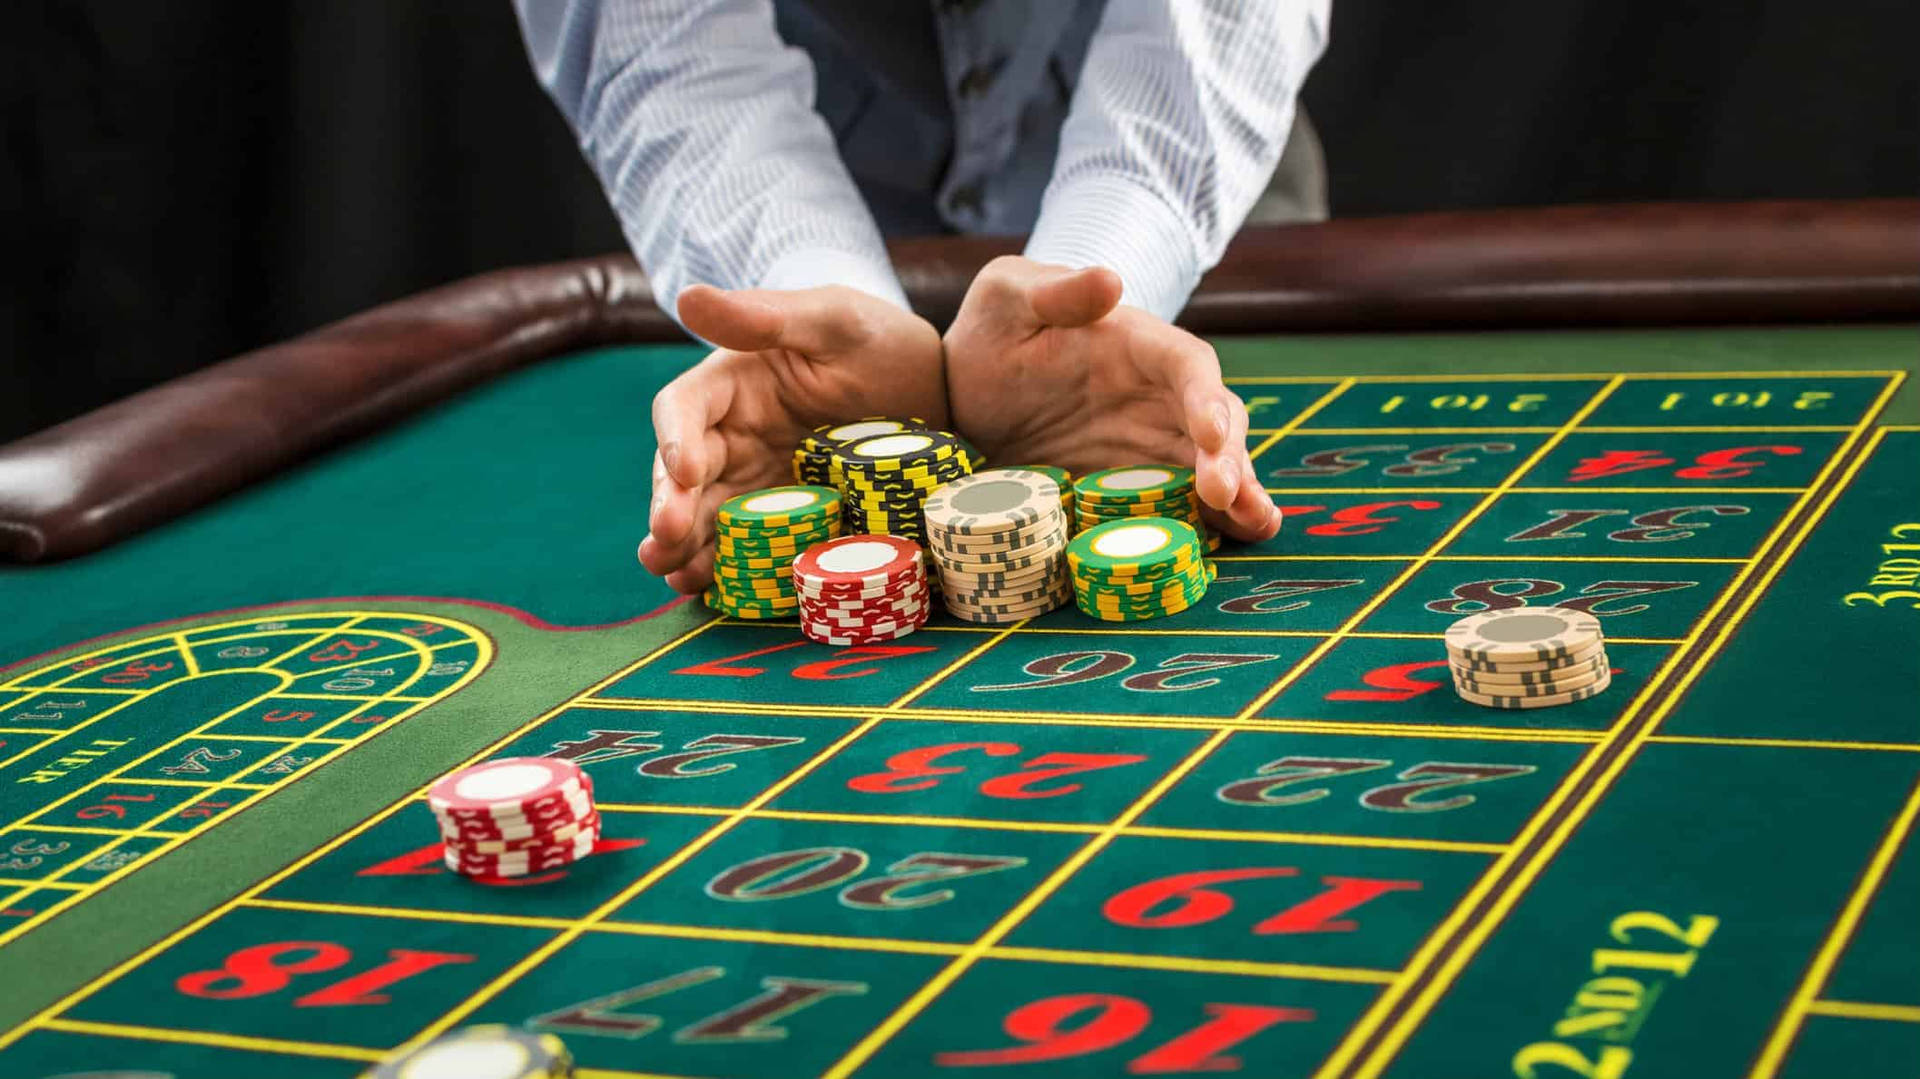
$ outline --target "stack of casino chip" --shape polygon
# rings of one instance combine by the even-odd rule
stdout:
[[[450,1032],[416,1048],[391,1055],[363,1074],[360,1079],[569,1079],[575,1074],[573,1058],[564,1043],[554,1034],[495,1024],[470,1026]]]
[[[1060,502],[1065,521],[1070,532],[1078,531],[1073,475],[1067,470],[1056,466],[1040,465],[1025,465],[1020,467],[1029,471],[1037,472],[1053,480],[1060,489]],[[977,464],[974,471],[979,471],[981,467]]]
[[[1077,531],[1082,531],[1104,522],[1132,517],[1167,517],[1187,522],[1210,550],[1218,548],[1219,538],[1210,534],[1202,522],[1193,469],[1169,465],[1147,464],[1108,469],[1083,476],[1074,483]]]
[[[924,420],[916,418],[867,417],[857,421],[819,426],[796,447],[792,460],[793,473],[797,483],[840,488],[841,478],[833,460],[833,450],[845,444],[878,435],[906,431],[922,431],[928,429]],[[977,470],[985,464],[984,456],[965,439],[957,439],[973,470]]]
[[[958,438],[941,431],[900,431],[852,441],[833,449],[833,467],[839,471],[846,532],[898,536],[919,542],[925,539],[923,502],[933,490],[972,471],[972,456]]]
[[[1005,468],[981,472],[944,484],[925,502],[926,547],[937,566],[942,595],[951,614],[974,624],[1015,622],[1045,614],[1072,599],[1073,591],[1063,556],[1069,539],[1068,520],[1061,509],[1058,483],[1037,469]]]
[[[853,422],[820,425],[800,441],[793,454],[793,472],[797,483],[838,488],[841,483],[833,466],[832,451],[841,445],[874,436],[908,430],[925,430],[925,421],[918,418],[867,417]]]
[[[428,789],[428,802],[439,823],[446,867],[463,875],[481,877],[519,877],[560,868],[589,855],[600,835],[600,819],[593,802],[593,784],[584,771],[572,761],[539,757],[520,757],[492,760],[445,775]]]
[[[1074,537],[1066,549],[1077,606],[1084,614],[1106,621],[1140,621],[1177,613],[1198,603],[1216,576],[1215,567],[1205,559],[1205,545],[1187,522],[1165,517],[1132,517],[1096,524]]]
[[[789,571],[793,559],[809,546],[841,534],[841,496],[833,488],[807,485],[770,488],[747,493],[725,501],[716,512],[716,538],[714,582],[704,597],[711,608],[739,619],[767,619],[791,617],[799,607]]]
[[[1513,709],[1539,708],[1571,703],[1597,695],[1610,685],[1611,671],[1599,619],[1585,612],[1563,607],[1518,607],[1470,615],[1451,624],[1445,635],[1452,676],[1459,695],[1467,701],[1489,707]]]
[[[805,636],[819,643],[845,646],[899,639],[925,624],[930,612],[931,601],[922,550],[918,544],[902,537],[860,534],[839,537],[808,548],[792,564],[793,581],[798,596],[800,625]]]

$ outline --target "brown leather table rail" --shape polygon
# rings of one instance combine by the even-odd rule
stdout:
[[[1920,200],[1595,206],[1414,215],[1247,229],[1204,281],[1180,321],[1198,333],[1878,320],[1920,318]],[[628,256],[607,257],[485,274],[383,306],[202,370],[0,448],[0,557],[27,562],[80,555],[199,506],[305,458],[531,361],[609,343],[683,340],[683,333],[654,304],[644,277]],[[951,319],[975,270],[993,256],[1018,250],[1019,239],[943,237],[896,242],[893,256],[916,309],[941,325]]]

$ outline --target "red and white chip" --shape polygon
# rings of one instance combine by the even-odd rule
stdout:
[[[924,579],[924,564],[921,547],[911,540],[899,536],[856,534],[836,538],[810,547],[793,561],[793,575],[797,587],[810,587],[816,590],[836,586],[858,590],[876,586],[885,587],[917,576]]]
[[[591,785],[583,770],[572,761],[538,757],[516,757],[489,761],[456,771],[436,781],[428,791],[428,803],[443,820],[548,819],[571,811],[581,797],[591,798]]]

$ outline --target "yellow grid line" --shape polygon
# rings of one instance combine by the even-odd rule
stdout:
[[[607,921],[610,915],[729,831],[754,810],[762,808],[882,722],[878,715],[863,721],[775,783],[686,844],[595,909],[492,980],[406,1043],[408,1047],[420,1045],[439,1035],[505,988],[594,926]],[[927,678],[894,702],[896,706],[909,701],[972,657],[999,640],[998,636]],[[647,656],[618,677],[625,677],[717,623],[711,619]],[[615,680],[610,679],[577,696],[586,699]]]
[[[1231,730],[1217,730],[1048,876],[951,963],[896,1009],[872,1032],[826,1071],[821,1079],[843,1079],[871,1056],[885,1041],[918,1014],[1061,886],[1175,783],[1229,737]],[[1295,416],[1268,444],[1297,428],[1355,384],[1349,378],[1338,383]]]
[[[1304,497],[1330,495],[1400,496],[1436,494],[1484,494],[1498,491],[1504,494],[1590,495],[1597,494],[1733,495],[1750,494],[1800,494],[1808,489],[1804,487],[1763,486],[1741,487],[1706,486],[1696,487],[1655,487],[1517,486],[1503,489],[1496,487],[1431,487],[1409,485],[1396,487],[1265,487],[1268,493]]]
[[[1700,381],[1735,378],[1784,381],[1794,379],[1862,379],[1900,376],[1905,372],[1897,369],[1853,369],[1825,371],[1809,370],[1754,371],[1750,370],[1611,372],[1556,372],[1463,374],[1459,373],[1412,374],[1363,374],[1350,376],[1349,381],[1362,385],[1410,383],[1511,382],[1515,383],[1589,381],[1601,381],[1614,377],[1635,381]],[[1293,375],[1271,376],[1228,376],[1223,380],[1227,385],[1306,384],[1330,381],[1333,376]]]
[[[1209,829],[1160,826],[1132,826],[1122,830],[1126,835],[1173,839],[1414,850],[1473,853],[1501,853],[1507,845],[1499,843],[1249,829]],[[762,808],[749,814],[753,819],[894,826],[957,828],[1049,834],[1100,834],[1106,825],[1076,822],[1029,821],[914,815],[899,815],[768,809]],[[733,811],[725,808],[641,803],[600,803],[595,806],[599,812],[665,815],[722,816]]]
[[[582,707],[639,712],[674,711],[709,714],[857,719],[872,717],[948,722],[989,723],[1021,722],[1025,724],[1102,727],[1119,725],[1148,728],[1192,729],[1403,737],[1411,735],[1439,738],[1541,741],[1598,742],[1604,732],[1589,729],[1521,726],[1498,727],[1457,724],[1423,724],[1255,717],[1244,722],[1217,717],[1156,715],[1147,716],[1112,713],[1065,714],[925,708],[897,709],[815,705],[790,705],[666,699],[595,699],[580,702]]]
[[[1888,752],[1920,752],[1920,743],[1903,743],[1727,736],[1653,735],[1648,741],[1654,743],[1770,748],[1815,749]]]
[[[347,1046],[259,1037],[209,1033],[134,1025],[65,1019],[49,1019],[40,1024],[44,1028],[64,1032],[198,1046],[227,1048],[258,1052],[269,1052],[362,1062],[378,1062],[385,1054],[380,1051]]]
[[[1777,1074],[1799,1032],[1812,1005],[1827,982],[1871,902],[1920,813],[1920,782],[1916,782],[1898,814],[1888,827],[1867,866],[1789,1000],[1749,1074],[1749,1079],[1770,1079]]]
[[[1920,1023],[1920,1006],[1831,1000],[1814,1000],[1805,1005],[1805,1012],[1811,1015],[1912,1023]]]
[[[124,772],[185,742],[217,738],[285,743],[279,751],[239,773],[243,777],[308,744],[331,744],[306,770],[313,769],[349,751],[358,742],[320,738],[321,730],[304,739],[204,734],[207,729],[275,694],[271,691],[257,696],[104,775],[96,777],[67,794],[40,805],[1,829],[0,833],[46,830],[50,827],[30,820],[110,783],[195,789],[194,802],[200,802],[224,790],[251,792],[228,811],[181,830],[161,828],[171,812],[136,828],[116,831],[110,840],[48,874],[41,886],[76,887],[59,878],[134,839],[155,838],[162,842],[126,865],[82,886],[74,896],[0,932],[0,948],[34,929],[76,902],[104,891],[145,864],[205,834],[238,813],[286,786],[282,783],[251,783],[238,778],[200,781],[126,776]],[[478,652],[472,666],[437,695],[400,711],[396,718],[407,718],[430,703],[458,693],[492,662],[493,644],[476,626],[437,616],[419,615],[420,619],[450,628],[465,636],[458,644],[474,644]],[[338,632],[344,632],[377,612],[336,611],[318,617],[345,620],[315,635],[310,628],[236,635],[195,642],[202,644],[295,632],[305,642],[267,662],[277,662]],[[185,678],[146,690],[93,718],[97,719],[181,682]],[[186,634],[261,622],[258,618],[243,622],[177,631],[171,638],[186,647]],[[239,673],[258,673],[264,668],[231,668],[187,677],[207,678]],[[382,700],[375,698],[345,714],[349,717]],[[424,673],[424,666],[409,677],[401,688],[410,685]],[[297,772],[288,775],[288,782],[303,774]],[[273,670],[284,681],[287,672]]]
[[[1256,714],[1311,669],[1356,627],[1377,610],[1433,558],[1459,536],[1521,477],[1552,451],[1580,421],[1597,409],[1624,380],[1616,376],[1590,395],[1586,403],[1563,423],[1557,433],[1546,440],[1507,474],[1505,482],[1492,489],[1472,508],[1396,576],[1384,585],[1331,635],[1309,652],[1273,684],[1245,707],[1236,718],[1243,721]]]
[[[1691,665],[1657,705],[1655,714],[1599,774],[1566,817],[1499,896],[1485,918],[1465,929],[1462,944],[1445,959],[1439,972],[1387,1032],[1369,1058],[1352,1074],[1358,1079],[1373,1079],[1387,1066],[1458,975],[1617,778],[1707,665],[1705,660],[1716,654],[1867,460],[1878,438],[1849,466],[1784,547],[1781,556],[1746,594],[1720,631],[1714,635],[1702,660]],[[1408,967],[1409,980],[1390,987],[1350,1030],[1316,1076],[1332,1075],[1342,1070],[1403,994],[1402,990],[1461,925],[1466,915],[1514,858],[1518,857],[1579,782],[1583,782],[1603,753],[1594,752],[1571,770],[1514,840],[1514,850],[1493,865],[1427,939]],[[1701,619],[1691,637],[1698,637],[1746,584],[1754,568],[1769,555],[1808,500],[1804,495],[1773,529],[1752,558],[1752,564],[1729,584]],[[1900,383],[1896,378],[1887,385],[1850,436],[1837,446],[1808,489],[1809,495],[1832,475]],[[1648,703],[1652,691],[1687,650],[1677,649],[1608,731],[1607,743],[1614,741]]]
[[[166,941],[161,942],[140,955],[136,956],[117,967],[105,977],[71,994],[60,1002],[20,1028],[22,1031],[37,1022],[43,1025],[69,1024],[72,1021],[44,1018],[59,1009],[69,1006],[89,993],[95,988],[110,979],[118,976],[158,951],[172,942],[203,926],[213,918],[224,911],[216,911],[196,921],[194,925],[185,927]],[[664,645],[654,653],[603,681],[600,686],[608,685],[619,678],[631,673],[660,655],[682,643],[687,639],[716,623],[710,621],[695,627],[688,633]],[[254,894],[275,883],[301,868],[325,852],[317,851],[312,855],[288,868],[268,881],[264,882],[253,890]],[[547,714],[527,725],[510,737],[516,737],[528,730],[532,729],[568,706],[562,705],[552,710]],[[376,821],[370,821],[346,836],[342,836],[333,843],[328,845],[327,850],[333,849],[353,835],[363,831],[365,827],[369,827]],[[1159,792],[1151,791],[1137,803],[1135,808],[1143,811],[1150,802],[1150,798],[1157,797]],[[1188,768],[1197,763],[1199,759],[1209,747],[1204,745],[1192,755],[1186,764]],[[1591,732],[1566,732],[1570,734],[1576,734],[1579,740],[1591,740],[1600,736]],[[933,680],[928,680],[915,689],[912,695],[917,695],[932,687]],[[405,804],[405,800],[391,807],[376,819],[383,819]],[[846,738],[842,738],[842,742],[849,742],[861,733],[863,729],[857,729]],[[1532,376],[1517,376],[1512,380],[1519,381],[1541,380]],[[1226,730],[1220,730],[1212,741],[1217,741],[1225,737],[1230,732]],[[9,1043],[17,1037],[17,1033],[7,1036],[4,1041],[0,1041],[0,1046]],[[1713,377],[1706,374],[1689,374],[1679,377],[1698,378]],[[1653,489],[1641,488],[1626,489],[1638,493],[1648,493]],[[1350,379],[1343,383],[1343,387],[1352,384],[1356,381],[1374,381],[1362,378],[1357,380]],[[1698,488],[1686,488],[1681,490],[1691,493],[1701,493],[1702,489]],[[1345,728],[1327,731],[1327,733],[1352,733]],[[1169,786],[1178,777],[1171,775],[1163,782]],[[1389,733],[1406,733],[1406,728],[1396,727]],[[623,1073],[607,1072],[606,1075],[638,1075],[642,1073]],[[1377,381],[1402,381],[1405,379],[1383,377]],[[1319,382],[1324,382],[1324,379],[1303,379],[1298,381]],[[1794,493],[1802,489],[1780,489],[1785,493]],[[1756,489],[1738,488],[1729,490],[1746,492]],[[1278,438],[1269,439],[1261,448],[1272,444]],[[952,671],[942,671],[936,678],[945,676]],[[1301,417],[1297,417],[1295,421],[1296,426],[1305,416],[1304,412]],[[1596,489],[1576,489],[1590,493],[1594,493]],[[1329,493],[1324,490],[1310,491],[1307,493]],[[1777,374],[1781,377],[1786,377],[1785,373],[1766,373],[1770,375]],[[1824,376],[1832,376],[1832,372],[1820,372]],[[868,725],[879,720],[876,716]],[[1514,493],[1514,489],[1509,488],[1507,493]],[[320,1046],[324,1049],[330,1049],[335,1047]],[[1323,398],[1321,403],[1325,402],[1330,398]],[[503,739],[500,744],[504,744],[508,739]],[[1264,729],[1257,726],[1250,729]],[[1389,979],[1395,975],[1386,974]],[[712,710],[722,710],[719,706]],[[1445,376],[1450,379],[1458,376]],[[1500,734],[1510,733],[1501,730]],[[1431,490],[1416,488],[1412,490]],[[139,1028],[119,1028],[123,1029],[141,1029]],[[983,649],[976,649],[975,654]],[[714,702],[717,706],[721,702]],[[781,709],[772,709],[777,712]],[[1078,720],[1083,717],[1074,717]],[[789,779],[796,778],[790,775]],[[816,763],[821,758],[816,758]],[[362,664],[351,664],[351,666]]]
[[[60,998],[12,1030],[0,1034],[0,1050],[7,1047],[32,1030],[60,1021],[53,1018],[167,949],[288,878],[405,808],[425,791],[419,788],[301,857],[236,896],[206,912]],[[574,705],[577,701],[613,683],[675,647],[711,628],[716,622],[710,619],[667,641],[631,664],[618,668],[580,693],[558,704],[464,760],[458,767],[474,764]],[[466,674],[469,678],[479,669],[477,665]]]
[[[1112,841],[1118,834],[1227,738],[1230,732],[1220,731],[1211,736],[1137,799],[1111,823],[1067,859],[963,952],[892,1012],[879,1025],[823,1073],[821,1079],[844,1079],[867,1061],[877,1049],[921,1013],[927,1006],[1017,927],[1033,911]]]
[[[1761,425],[1580,425],[1575,434],[1762,434],[1845,433],[1853,429],[1849,425],[1791,424]],[[1454,436],[1475,435],[1550,434],[1559,429],[1554,425],[1474,426],[1383,426],[1309,427],[1297,429],[1296,434],[1353,437],[1441,435]]]

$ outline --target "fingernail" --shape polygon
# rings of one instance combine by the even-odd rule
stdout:
[[[1224,439],[1230,430],[1231,422],[1228,410],[1223,403],[1215,402],[1212,411],[1212,418],[1215,429],[1220,438]]]
[[[679,441],[671,441],[662,445],[660,451],[663,463],[670,474],[674,471],[681,448]]]
[[[658,515],[664,500],[664,494],[656,492],[651,499],[649,513],[649,520]]]

